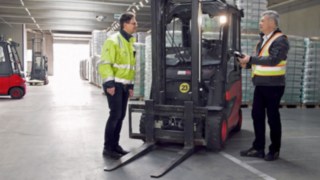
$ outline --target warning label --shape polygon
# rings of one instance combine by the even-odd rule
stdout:
[[[189,92],[190,88],[190,85],[187,83],[181,83],[179,87],[179,91],[182,93],[186,93]]]

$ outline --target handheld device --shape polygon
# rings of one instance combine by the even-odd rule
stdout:
[[[243,58],[244,56],[244,54],[243,54],[238,51],[234,51],[234,55],[237,57]]]

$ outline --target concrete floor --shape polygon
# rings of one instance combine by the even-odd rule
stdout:
[[[102,158],[103,134],[108,111],[107,102],[100,89],[84,81],[67,81],[51,79],[48,86],[28,86],[27,96],[20,100],[13,100],[7,97],[0,97],[0,180],[7,180],[138,180],[153,179],[149,176],[176,155],[169,147],[158,148],[154,151],[121,168],[111,172],[103,171],[104,166],[111,162]],[[320,109],[281,109],[283,129],[283,143],[279,161],[267,162],[259,159],[239,157],[239,151],[250,147],[253,137],[252,123],[250,116],[250,109],[246,107],[243,111],[244,121],[243,130],[230,138],[225,149],[220,152],[206,152],[203,148],[160,179],[165,180],[235,180],[255,180],[264,179],[271,180],[275,179],[282,180],[316,180],[320,178],[319,168],[320,164],[319,146],[320,138]],[[128,138],[128,128],[127,121],[125,121],[121,138],[121,144],[125,149],[130,150],[140,146],[143,142]]]

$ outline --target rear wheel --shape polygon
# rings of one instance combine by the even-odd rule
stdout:
[[[206,122],[206,137],[207,149],[215,151],[220,150],[223,148],[226,142],[228,134],[228,127],[227,120],[224,114],[225,113],[219,112],[215,113],[208,113],[208,116]]]
[[[17,87],[15,87],[11,89],[9,93],[12,99],[21,99],[24,95],[24,93],[22,89]]]

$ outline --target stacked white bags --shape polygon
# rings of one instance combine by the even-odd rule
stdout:
[[[310,105],[319,105],[320,103],[320,95],[319,91],[320,87],[320,40],[316,39],[312,39],[306,38],[305,40],[306,46],[306,50],[305,63],[304,67],[305,69],[304,74],[303,87],[302,100],[303,104]]]

